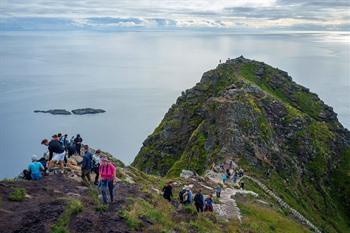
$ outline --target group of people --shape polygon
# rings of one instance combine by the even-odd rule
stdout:
[[[83,140],[78,133],[76,137],[72,137],[69,141],[67,134],[63,135],[60,133],[52,136],[52,140],[44,139],[40,143],[48,148],[47,150],[40,159],[34,154],[31,159],[32,160],[27,169],[23,170],[23,178],[30,180],[39,180],[44,176],[49,174],[58,163],[61,174],[64,173],[64,166],[71,166],[71,157],[74,155],[82,157],[81,162],[74,162],[81,168],[81,177],[84,184],[88,186],[91,184],[91,172],[95,173],[94,185],[98,185],[102,193],[103,202],[106,204],[108,202],[107,193],[109,193],[110,201],[114,201],[115,192],[116,172],[117,168],[108,158],[101,153],[101,150],[96,150],[94,154],[91,151],[88,145],[83,145],[83,151],[82,148],[82,144]]]
[[[239,178],[240,178],[244,176],[244,172],[243,169],[234,169],[236,170],[230,169],[226,169],[222,176],[222,180],[223,184],[225,184],[229,181],[232,180],[233,184],[237,184]],[[244,189],[244,181],[242,180],[240,180],[239,183],[240,188],[243,189]]]
[[[184,205],[190,205],[194,202],[197,212],[209,211],[212,212],[213,210],[213,195],[208,195],[205,199],[204,197],[201,190],[199,189],[193,198],[193,196],[192,189],[188,186],[184,186],[182,190],[179,193],[179,202]],[[173,193],[172,183],[170,182],[164,186],[162,190],[163,192],[163,197],[170,202],[172,201]]]

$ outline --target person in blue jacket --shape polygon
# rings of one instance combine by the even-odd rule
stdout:
[[[34,180],[38,180],[42,178],[42,173],[40,172],[44,170],[42,163],[38,162],[38,159],[36,155],[33,155],[32,158],[32,162],[29,164],[28,169],[31,175],[31,179]]]

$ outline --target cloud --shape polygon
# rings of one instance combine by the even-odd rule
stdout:
[[[276,29],[301,28],[309,30],[321,28],[325,30],[341,30],[348,28],[350,16],[350,1],[344,0],[225,0],[104,0],[0,0],[0,30],[23,29],[23,30],[48,29],[76,29],[111,30],[125,28],[212,28],[239,29]]]

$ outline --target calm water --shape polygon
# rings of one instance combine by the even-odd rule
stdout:
[[[1,163],[0,178],[16,176],[27,164],[32,154],[41,155],[44,149],[40,144],[40,140],[58,132],[73,134],[80,133],[88,145],[111,152],[126,163],[131,162],[141,146],[144,139],[152,132],[181,91],[191,87],[199,81],[203,72],[216,67],[219,59],[234,58],[242,54],[246,57],[266,62],[289,72],[295,81],[308,87],[317,94],[339,114],[339,120],[350,129],[350,34],[289,34],[247,35],[188,32],[137,32],[103,33],[62,32],[58,33],[40,32],[0,32],[0,159]],[[107,114],[82,116],[57,116],[33,113],[34,109],[95,107],[107,109]]]

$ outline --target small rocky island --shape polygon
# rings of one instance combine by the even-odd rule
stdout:
[[[64,109],[60,109],[42,110],[34,110],[34,113],[48,113],[54,115],[71,115],[72,113],[75,115],[81,115],[92,114],[105,113],[106,111],[102,109],[86,108],[82,108],[78,109],[75,109],[71,111],[69,111]]]

